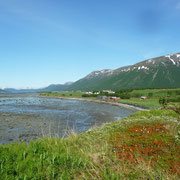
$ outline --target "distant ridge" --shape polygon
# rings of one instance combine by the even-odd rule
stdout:
[[[180,53],[174,53],[176,54],[167,55],[159,57],[146,60],[135,64],[130,66],[123,67],[113,70],[108,69],[97,71],[92,72],[85,77],[77,81],[68,87],[68,90],[96,90],[109,89],[132,88],[153,88],[176,87],[180,87]]]
[[[45,92],[58,91],[62,90],[66,88],[68,88],[69,85],[72,85],[73,82],[68,82],[64,84],[52,84],[47,87],[43,88],[35,89],[21,89],[7,88],[3,89],[7,92],[20,93],[30,93]]]
[[[43,92],[59,91],[64,89],[68,87],[70,85],[67,83],[63,84],[52,84],[45,88],[39,89],[38,90],[38,91]]]
[[[1,89],[0,88],[0,93],[4,93],[5,91]]]

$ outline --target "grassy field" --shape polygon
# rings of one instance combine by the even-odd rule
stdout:
[[[138,90],[134,90],[130,93],[131,95],[134,94],[140,94],[140,95],[149,97],[150,93],[152,93],[152,97],[157,98],[157,97],[166,96],[175,96],[180,95],[180,89],[178,88],[174,89],[146,89]]]
[[[162,97],[170,97],[168,98],[180,97],[180,89],[145,89],[141,90],[133,90],[130,94],[132,95],[130,96],[136,95],[140,96],[138,98],[133,98],[135,97],[128,99],[121,99],[120,102],[128,104],[130,104],[138,106],[147,108],[152,109],[160,108],[162,106],[159,103],[159,98]],[[175,102],[177,103],[169,103],[168,105],[169,107],[174,106],[180,107],[180,102]],[[139,98],[141,96],[145,96],[149,98],[145,100],[142,100]]]
[[[180,97],[180,89],[145,89],[141,90],[134,90],[130,92],[130,95],[133,96],[139,96],[137,97],[132,97],[129,99],[121,99],[118,101],[116,101],[116,102],[128,104],[137,106],[150,109],[154,109],[161,108],[161,106],[159,103],[159,98],[162,97]],[[46,96],[62,97],[67,98],[77,98],[92,99],[96,99],[96,97],[82,97],[83,93],[79,93],[81,92],[77,93],[42,93],[39,95]],[[168,106],[175,106],[180,107],[180,102],[176,102],[178,103],[169,103]],[[148,99],[144,100],[139,99],[141,98],[139,97],[144,96],[148,97]],[[105,101],[113,101],[108,99],[108,100]],[[149,97],[150,96],[152,97]]]
[[[131,115],[125,119],[110,123],[105,125],[78,135],[74,134],[65,139],[55,138],[46,138],[32,141],[28,144],[22,143],[15,143],[8,145],[0,145],[0,179],[4,180],[21,179],[86,179],[111,180],[127,179],[131,180],[140,179],[150,179],[154,180],[159,179],[175,180],[180,178],[180,144],[178,131],[180,130],[178,116],[173,110],[153,110],[151,111],[142,111]]]
[[[145,100],[141,100],[140,98],[132,98],[130,99],[121,99],[119,102],[132,105],[138,106],[146,108],[153,109],[160,108],[161,106],[159,103],[159,98],[149,98]]]

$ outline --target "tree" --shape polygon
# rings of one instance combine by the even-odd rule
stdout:
[[[123,99],[130,99],[131,95],[130,97],[130,94],[126,94],[128,93],[124,94],[120,94],[120,98]]]
[[[160,97],[159,100],[159,104],[163,106],[163,108],[167,108],[166,107],[168,101],[167,98],[163,97]]]

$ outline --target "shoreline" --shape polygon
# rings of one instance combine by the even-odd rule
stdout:
[[[71,98],[67,97],[63,97],[53,96],[39,95],[39,97],[43,97],[42,98],[44,97],[49,98],[64,99],[77,100],[86,101],[100,103],[105,104],[109,104],[123,107],[128,109],[142,111],[149,111],[150,109],[137,106],[123,103],[115,102],[106,101],[94,99],[77,98],[69,97]]]

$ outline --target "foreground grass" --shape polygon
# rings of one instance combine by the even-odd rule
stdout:
[[[180,147],[178,130],[180,130],[178,124],[178,116],[174,111],[168,110],[155,110],[147,112],[138,112],[122,120],[116,121],[78,135],[74,134],[65,139],[55,138],[47,138],[31,141],[28,145],[24,143],[13,143],[9,145],[0,145],[0,179],[56,179],[133,179],[169,179],[171,180],[180,178]]]

